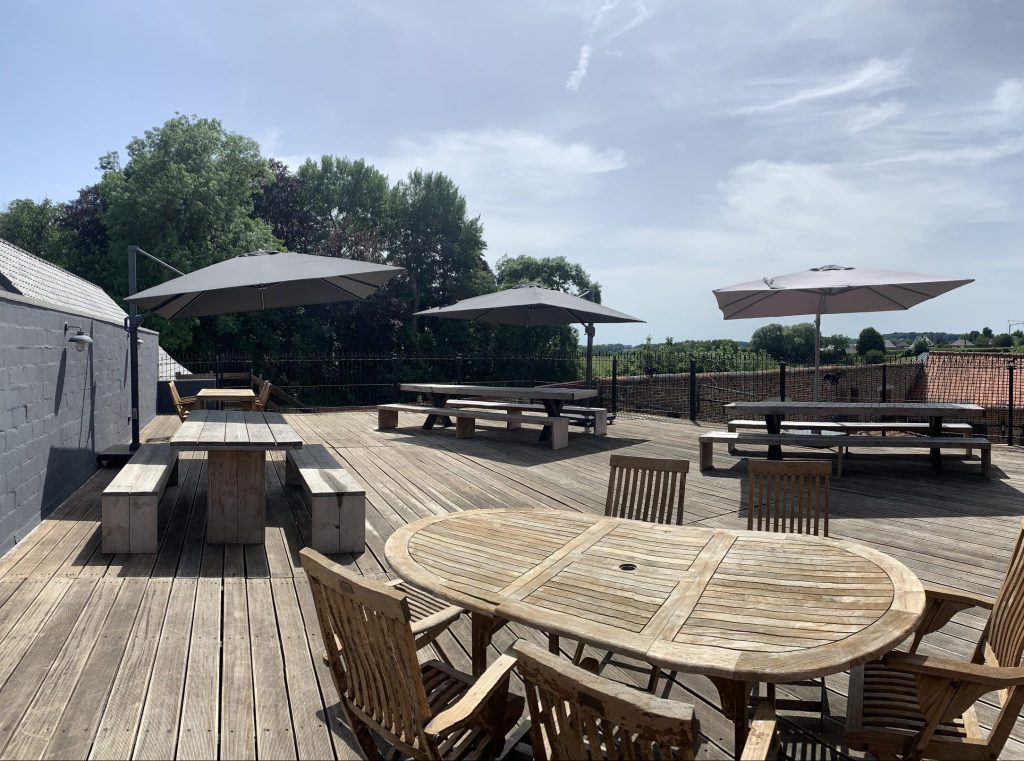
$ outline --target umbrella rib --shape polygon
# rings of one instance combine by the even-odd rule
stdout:
[[[776,293],[784,292],[776,290],[763,294],[758,294],[744,297],[743,299],[738,299],[725,306],[729,307],[746,299],[756,298],[757,299],[741,308],[725,316],[728,319],[737,316],[742,309],[746,309],[752,307],[769,298]],[[723,307],[723,312],[726,310]]]
[[[188,302],[171,314],[167,319],[172,320],[176,318],[186,309],[207,292],[205,291],[200,291],[195,294]]]
[[[910,308],[910,307],[883,293],[878,290],[874,287],[868,287],[867,290],[871,291],[880,297],[885,299],[896,305],[900,309],[905,310]]]
[[[360,301],[364,301],[366,297],[362,297],[356,294],[351,291],[340,286],[332,282],[326,278],[320,278],[321,281],[342,292],[347,294],[351,296],[356,300]]]

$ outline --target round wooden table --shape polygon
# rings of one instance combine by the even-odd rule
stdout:
[[[568,511],[487,509],[431,517],[406,525],[389,538],[385,552],[390,565],[405,580],[473,613],[473,671],[483,672],[490,635],[508,620],[590,643],[667,669],[710,676],[720,694],[723,710],[735,723],[737,747],[741,749],[746,730],[746,705],[752,683],[782,684],[841,672],[888,652],[914,631],[924,611],[925,595],[917,576],[898,561],[873,549],[847,541],[802,535],[738,531],[692,526],[667,526]]]

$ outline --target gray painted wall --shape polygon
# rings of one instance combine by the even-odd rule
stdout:
[[[6,552],[96,471],[96,451],[130,439],[130,424],[127,337],[122,325],[57,309],[22,297],[0,294],[0,555]],[[144,342],[140,347],[140,419],[143,425],[155,416],[158,334],[147,331],[140,333]],[[81,327],[95,342],[81,353],[66,341],[64,323]]]

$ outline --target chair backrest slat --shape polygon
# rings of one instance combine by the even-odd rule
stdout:
[[[685,494],[685,482],[689,467],[688,460],[612,455],[611,460],[605,512],[607,516],[626,518],[661,524],[681,524],[683,520],[683,506]]]
[[[691,705],[650,695],[593,674],[530,643],[521,640],[512,647],[518,661],[517,667],[523,679],[531,718],[531,738],[535,756],[539,759],[693,759],[699,726]]]
[[[349,573],[316,551],[306,548],[301,551],[301,562],[309,578],[329,664],[345,708],[392,742],[416,748],[425,753],[430,745],[423,730],[432,717],[416,654],[416,647],[410,626],[410,611],[405,595],[389,587]]]
[[[271,389],[271,384],[269,380],[264,380],[261,385],[260,390],[254,405],[254,408],[260,410],[265,409],[268,401]]]
[[[174,381],[172,379],[168,385],[176,411],[182,421],[186,420],[187,413],[181,397]]]
[[[832,465],[827,461],[777,461],[748,459],[747,529],[783,533],[801,533],[828,536],[829,496]]]

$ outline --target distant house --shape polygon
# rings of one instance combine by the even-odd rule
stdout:
[[[898,350],[905,348],[908,344],[904,341],[897,339],[896,340],[890,339],[884,339],[885,350],[890,351]]]
[[[970,341],[963,337],[961,337],[950,344],[951,347],[960,348],[965,348],[972,347],[975,345]]]

